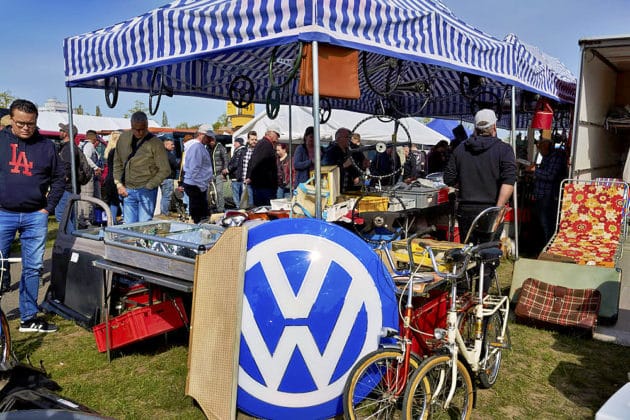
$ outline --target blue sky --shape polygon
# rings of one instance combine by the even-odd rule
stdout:
[[[2,0],[2,23],[0,27],[0,91],[8,91],[14,96],[30,99],[40,105],[53,96],[65,103],[67,91],[64,85],[64,67],[62,45],[64,38],[108,26],[165,4],[164,0]],[[444,4],[463,20],[489,34],[502,39],[507,33],[514,33],[525,42],[536,46],[548,54],[559,59],[577,76],[579,61],[578,39],[602,35],[630,34],[630,0],[444,0]],[[155,118],[160,124],[162,109],[166,111],[170,125],[175,126],[183,121],[191,125],[214,122],[226,109],[225,101],[185,97],[163,98]],[[113,110],[107,107],[102,90],[72,89],[73,106],[82,105],[86,112],[93,114],[98,104],[103,115],[120,117],[139,100],[148,105],[148,95],[121,92],[118,105]],[[265,109],[259,105],[256,110],[260,112]]]

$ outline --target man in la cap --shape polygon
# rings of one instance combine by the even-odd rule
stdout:
[[[278,184],[277,171],[277,163],[275,147],[280,137],[280,129],[278,125],[274,123],[267,127],[266,133],[262,139],[257,142],[248,165],[245,183],[252,185],[254,206],[263,206],[270,205],[270,200],[276,197]]]
[[[131,130],[123,132],[120,136],[114,154],[114,180],[119,196],[123,198],[123,217],[124,223],[144,222],[152,220],[156,208],[158,188],[164,179],[169,176],[171,170],[166,151],[161,141],[148,131],[148,117],[143,111],[137,111],[131,115]]]
[[[534,164],[526,168],[527,172],[533,173],[534,179],[533,195],[535,213],[535,217],[541,229],[542,235],[541,242],[538,246],[542,248],[551,238],[555,230],[558,205],[560,184],[567,175],[567,160],[563,149],[555,149],[553,141],[549,138],[541,137],[536,144],[538,151],[543,158],[538,165]]]
[[[452,155],[447,164],[444,174],[444,182],[448,185],[458,188],[457,217],[460,234],[465,237],[474,219],[479,213],[487,208],[495,206],[504,206],[509,200],[513,192],[516,179],[516,163],[514,153],[510,145],[497,138],[496,116],[493,110],[487,109],[481,109],[475,116],[475,127],[474,134],[453,151]]]
[[[214,138],[215,134],[209,125],[203,124],[198,129],[197,136],[189,141],[187,143],[183,166],[183,188],[189,200],[189,213],[192,218],[194,223],[198,223],[202,220],[207,218],[209,214],[207,192],[209,184],[212,180],[213,176],[213,169],[211,156],[206,147],[210,143],[210,138]]]

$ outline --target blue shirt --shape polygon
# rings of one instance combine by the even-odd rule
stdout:
[[[210,154],[203,144],[196,139],[191,140],[192,144],[187,148],[185,153],[183,171],[184,169],[184,182],[185,184],[197,186],[202,191],[206,191],[209,183],[212,180],[213,172],[212,162]]]

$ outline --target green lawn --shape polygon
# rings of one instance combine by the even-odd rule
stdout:
[[[17,333],[17,320],[11,321],[15,355],[24,362],[28,354],[35,365],[42,361],[50,376],[62,386],[61,394],[82,403],[105,415],[120,419],[204,419],[203,413],[190,397],[184,396],[187,371],[187,336],[184,330],[169,335],[168,341],[160,337],[127,347],[116,353],[110,364],[104,353],[98,353],[92,333],[56,316],[55,320],[60,326],[59,333],[43,335]],[[504,352],[504,362],[496,385],[491,390],[478,390],[476,407],[472,414],[474,419],[592,419],[599,408],[614,392],[627,382],[630,368],[630,349],[594,340],[579,334],[537,328],[511,322],[510,326],[513,349]],[[511,263],[504,259],[500,269],[502,285],[507,290],[511,281]],[[56,229],[51,222],[51,233]]]

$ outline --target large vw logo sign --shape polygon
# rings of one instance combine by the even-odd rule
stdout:
[[[382,326],[397,327],[396,301],[391,279],[380,259],[358,236],[341,227],[314,219],[282,219],[257,225],[249,231],[242,317],[242,328],[238,385],[238,407],[253,416],[271,419],[307,419],[332,417],[342,412],[342,392],[350,370],[359,358],[378,347]]]

